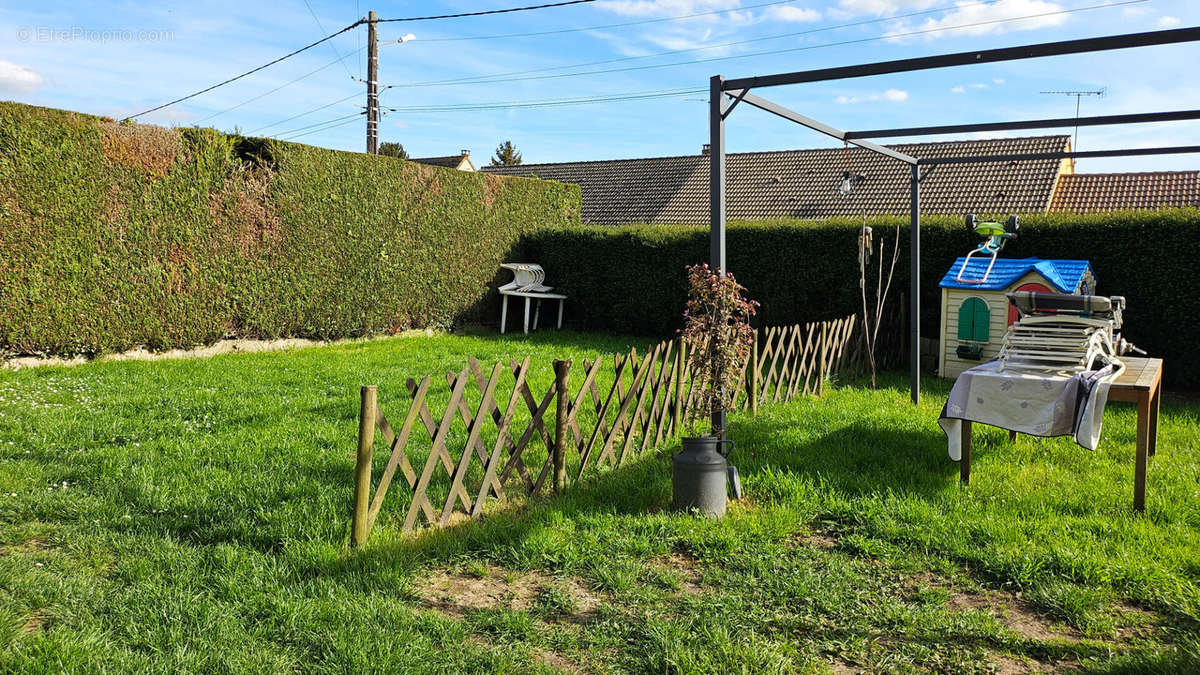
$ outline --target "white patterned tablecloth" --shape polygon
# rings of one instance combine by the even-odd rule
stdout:
[[[1107,401],[1109,387],[1123,369],[1117,361],[1100,369],[1073,373],[1060,373],[1014,370],[1000,370],[1000,361],[993,360],[964,371],[957,379],[939,419],[939,424],[947,434],[949,458],[958,462],[961,458],[961,425],[963,420],[990,425],[1026,434],[1045,437],[1071,435],[1082,448],[1095,449],[1100,437],[1103,411]]]

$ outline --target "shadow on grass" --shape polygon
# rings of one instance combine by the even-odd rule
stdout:
[[[732,434],[740,448],[735,461],[741,473],[751,477],[766,470],[785,471],[808,476],[842,493],[855,496],[883,493],[910,494],[928,496],[946,489],[958,474],[958,464],[947,460],[944,437],[928,433],[879,427],[866,422],[855,422],[810,440],[790,441],[795,432],[793,424],[770,423],[762,418],[738,419],[733,423]]]
[[[570,349],[598,350],[606,353],[615,354],[627,352],[632,346],[642,352],[645,347],[654,345],[667,338],[658,338],[646,336],[627,336],[578,331],[570,329],[540,328],[523,335],[519,326],[501,335],[495,327],[485,326],[471,326],[463,329],[462,334],[478,340],[501,343],[522,344],[543,347],[561,347],[565,350]]]

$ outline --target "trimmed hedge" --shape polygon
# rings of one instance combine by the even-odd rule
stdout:
[[[221,134],[207,129],[174,130],[144,125],[123,125],[91,116],[6,102],[0,104],[0,212],[0,350],[12,353],[91,354],[146,345],[154,349],[194,346],[229,336],[339,338],[439,325],[480,316],[501,262],[515,255],[523,234],[579,223],[580,195],[577,186],[440,169],[396,159]]]
[[[1126,336],[1137,345],[1166,360],[1166,375],[1172,386],[1200,389],[1200,275],[1196,270],[1200,238],[1200,209],[1087,215],[1059,214],[1023,217],[1020,237],[1007,245],[1003,256],[1090,259],[1103,294],[1127,296]],[[665,335],[679,327],[686,290],[685,265],[708,260],[707,227],[643,225],[611,227],[581,225],[529,235],[526,248],[527,257],[546,266],[548,279],[573,298],[581,327]],[[731,224],[727,233],[728,267],[748,289],[748,296],[763,303],[757,321],[766,326],[834,318],[860,310],[856,250],[859,221],[832,220],[819,222],[775,221]],[[955,258],[965,254],[980,241],[957,217],[923,217],[922,238],[922,335],[937,337],[940,318],[940,280]],[[896,225],[900,227],[901,254],[893,284],[893,304],[908,290],[908,226],[906,218],[871,218],[877,244],[881,233],[887,242],[889,261]]]

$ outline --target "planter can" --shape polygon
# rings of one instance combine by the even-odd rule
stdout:
[[[672,457],[673,469],[673,505],[676,510],[693,511],[706,516],[719,518],[725,514],[727,498],[727,474],[728,466],[725,455],[719,451],[721,445],[733,446],[730,440],[723,441],[714,436],[683,437],[681,451]]]

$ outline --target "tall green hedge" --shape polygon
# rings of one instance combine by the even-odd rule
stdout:
[[[579,223],[580,197],[578,187],[435,168],[396,159],[225,135],[209,130],[126,125],[90,116],[5,102],[0,108],[0,350],[12,353],[90,354],[146,345],[156,349],[208,343],[225,336],[335,338],[443,324],[480,315],[500,262],[513,256],[524,234]]]
[[[1200,253],[1200,209],[1183,209],[1157,212],[1130,212],[1080,216],[1065,214],[1023,217],[1020,235],[1001,254],[1007,257],[1090,259],[1099,281],[1099,293],[1127,296],[1126,337],[1152,354],[1163,357],[1169,384],[1200,390],[1200,274],[1195,270]],[[633,225],[624,227],[578,226],[532,234],[527,238],[526,255],[546,267],[549,281],[571,295],[582,327],[664,335],[679,327],[686,288],[684,265],[708,260],[706,227]],[[780,324],[838,317],[861,308],[856,251],[859,221],[832,220],[819,222],[775,221],[731,224],[727,233],[728,267],[762,305],[759,321],[765,324]],[[960,218],[925,217],[922,229],[922,331],[927,338],[938,335],[940,304],[939,281],[956,257],[964,255],[980,240],[965,228]],[[896,268],[894,292],[908,292],[908,226],[905,218],[875,218],[868,220],[877,237],[883,235],[889,260],[898,225],[901,257]]]

